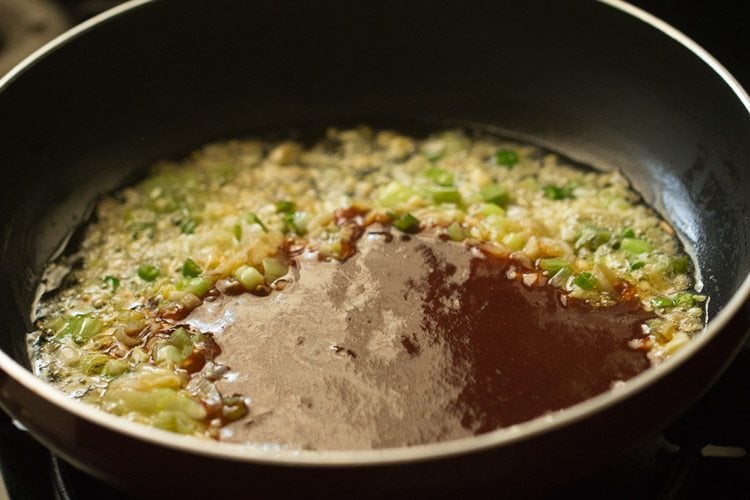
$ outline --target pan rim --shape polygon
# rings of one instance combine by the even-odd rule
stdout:
[[[574,405],[513,426],[470,437],[415,446],[372,450],[320,451],[273,449],[256,445],[243,445],[211,441],[190,436],[183,436],[132,422],[71,398],[34,375],[4,352],[0,350],[0,369],[29,391],[78,418],[116,433],[152,444],[189,453],[227,460],[253,462],[283,466],[354,467],[396,464],[444,458],[506,446],[566,427],[623,402],[654,384],[691,358],[715,337],[741,309],[750,296],[750,274],[748,274],[736,292],[725,306],[707,325],[704,331],[687,345],[661,364],[638,375],[621,386]],[[750,97],[729,71],[702,47],[681,32],[662,20],[622,0],[598,0],[599,2],[642,21],[673,39],[693,53],[715,72],[731,89],[750,114]],[[57,48],[109,19],[157,0],[130,0],[80,24],[40,48],[0,79],[0,92],[21,74]]]

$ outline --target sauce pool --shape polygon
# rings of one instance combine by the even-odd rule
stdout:
[[[572,405],[608,390],[614,382],[629,379],[650,366],[646,353],[630,347],[628,343],[643,336],[641,324],[651,317],[635,300],[621,300],[612,306],[596,307],[568,297],[514,260],[487,255],[464,245],[423,236],[402,237],[382,231],[368,230],[358,243],[356,253],[343,263],[299,257],[284,289],[265,298],[251,295],[223,296],[199,306],[185,321],[196,328],[213,333],[222,353],[216,360],[232,368],[231,376],[217,383],[222,394],[242,394],[250,397],[249,416],[222,429],[222,440],[272,444],[307,449],[359,449],[413,445],[469,436],[516,424]]]

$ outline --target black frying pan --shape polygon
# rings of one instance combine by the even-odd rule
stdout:
[[[2,221],[0,403],[42,442],[83,469],[143,495],[248,493],[458,491],[460,485],[494,485],[508,493],[542,490],[612,459],[662,428],[710,385],[734,354],[750,324],[746,303],[750,287],[750,103],[747,94],[709,55],[664,24],[620,2],[519,0],[435,5],[431,2],[317,5],[275,1],[133,1],[72,31],[0,81],[0,164],[5,178],[0,199]],[[641,374],[620,391],[603,394],[554,416],[468,439],[411,448],[352,452],[268,452],[182,437],[128,423],[71,400],[34,378],[27,369],[24,338],[35,288],[44,264],[85,216],[95,196],[116,187],[155,160],[184,153],[209,140],[284,128],[360,122],[406,126],[469,122],[545,146],[596,168],[620,167],[649,202],[671,220],[700,263],[711,320],[704,334],[658,369]]]

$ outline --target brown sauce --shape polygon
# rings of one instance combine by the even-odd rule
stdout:
[[[185,320],[197,328],[212,333],[222,352],[216,360],[232,368],[231,375],[217,384],[224,395],[241,394],[250,397],[249,415],[222,430],[222,440],[270,444],[311,449],[357,449],[390,447],[433,442],[477,434],[521,422],[572,405],[607,390],[616,381],[629,379],[650,365],[645,353],[628,347],[628,341],[642,336],[641,325],[650,316],[632,299],[600,309],[564,296],[557,288],[537,283],[524,284],[519,262],[490,256],[460,244],[425,237],[393,238],[386,232],[372,229],[363,234],[352,257],[342,263],[299,257],[287,287],[266,297],[224,295],[199,307]]]

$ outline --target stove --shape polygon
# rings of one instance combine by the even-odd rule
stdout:
[[[750,395],[750,340],[740,351],[736,359],[710,391],[664,431],[624,457],[590,476],[579,479],[544,497],[548,500],[572,498],[647,499],[675,499],[696,500],[711,497],[726,499],[747,499],[750,488]],[[7,492],[13,500],[108,498],[117,500],[130,498],[54,456],[0,412],[0,468]],[[662,18],[698,42],[727,67],[746,88],[750,90],[750,30],[745,29],[750,17],[750,2],[690,0],[670,1],[636,0],[631,2]],[[116,0],[0,0],[0,76],[28,54],[69,27],[121,2]],[[495,492],[475,492],[477,496],[497,496]],[[749,306],[742,313],[748,314]]]

